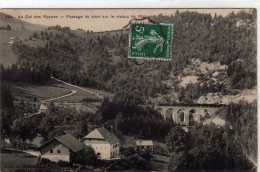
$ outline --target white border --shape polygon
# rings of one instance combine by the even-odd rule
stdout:
[[[216,1],[212,0],[142,0],[144,1],[136,0],[73,0],[17,0],[1,0],[0,8],[255,8],[260,6],[260,0],[220,0]]]

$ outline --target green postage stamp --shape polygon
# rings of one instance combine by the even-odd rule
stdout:
[[[130,32],[129,42],[130,46],[128,54],[129,59],[130,58],[151,59],[166,60],[171,60],[172,39],[173,29],[173,25],[171,24],[159,24],[135,23],[131,23]]]

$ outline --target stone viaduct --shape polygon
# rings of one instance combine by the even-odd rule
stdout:
[[[166,120],[172,119],[175,124],[184,125],[192,125],[196,122],[201,123],[205,119],[212,117],[216,112],[218,110],[222,107],[224,107],[227,105],[219,104],[174,104],[172,105],[156,105],[155,108],[163,117]]]

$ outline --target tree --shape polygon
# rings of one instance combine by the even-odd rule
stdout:
[[[118,137],[122,136],[122,132],[124,129],[124,121],[122,113],[120,113],[122,112],[118,113],[114,121],[114,128],[113,128],[115,135],[119,136]]]
[[[136,153],[134,148],[132,147],[125,147],[127,148],[123,147],[120,147],[120,154],[121,154],[126,157],[133,155]]]
[[[11,26],[8,24],[6,29],[9,31],[11,31]]]
[[[77,128],[76,129],[73,134],[76,138],[81,139],[82,138],[88,134],[88,126],[87,121],[81,121]]]
[[[175,127],[170,130],[170,131],[167,135],[165,139],[167,147],[170,152],[176,152],[174,153],[185,151],[187,150],[188,140],[188,134],[180,127]]]
[[[11,128],[12,132],[12,138],[16,138],[13,140],[16,140],[17,139],[19,143],[19,148],[20,146],[20,141],[23,140],[21,141],[25,142],[28,130],[28,129],[25,124],[25,120],[24,122],[23,118],[17,118],[19,119],[15,119],[13,122],[13,124]]]
[[[49,138],[54,138],[52,137],[60,136],[66,134],[63,129],[56,129],[52,131],[49,133]]]
[[[169,171],[174,171],[172,172],[179,171],[187,171],[191,170],[189,166],[189,164],[192,160],[189,157],[186,151],[183,151],[176,153],[174,151],[170,158],[170,160],[168,166]]]
[[[43,118],[39,126],[39,131],[42,136],[45,142],[46,141],[47,141],[49,137],[49,133],[54,129],[55,124],[52,118],[48,117],[44,117],[46,118]]]
[[[96,164],[97,160],[97,155],[95,153],[94,149],[90,146],[85,146],[85,148],[79,152],[78,157],[79,155],[79,163],[84,164],[82,165],[87,165],[92,166]]]
[[[1,114],[0,121],[1,119],[0,123],[1,122],[0,128],[1,132],[1,139],[3,143],[3,147],[4,145],[4,143],[5,139],[9,138],[11,135],[11,128],[12,122],[11,115],[6,112],[7,111],[2,111]]]

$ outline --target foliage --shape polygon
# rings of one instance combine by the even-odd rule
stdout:
[[[188,138],[188,134],[180,127],[173,127],[169,132],[165,138],[165,140],[167,147],[170,152],[176,152],[174,153],[182,152],[187,150],[187,142],[189,141]]]
[[[8,85],[6,82],[2,82],[1,85],[1,96],[0,94],[1,100],[1,106],[0,104],[1,111],[0,122],[1,122],[0,126],[1,136],[1,140],[4,142],[5,139],[9,137],[10,137],[11,133],[11,126],[13,121],[14,113],[15,113],[13,101],[12,95]]]
[[[224,170],[244,170],[252,168],[252,166],[248,160],[248,159],[242,157],[245,155],[237,141],[235,140],[234,131],[228,128],[218,128],[214,125],[206,126],[197,125],[189,130],[189,135],[188,142],[186,142],[186,149],[178,152],[173,152],[170,160],[169,167],[169,171],[190,170],[208,171],[217,170],[217,171]]]
[[[54,130],[55,123],[54,122],[52,118],[48,117],[44,117],[41,122],[39,126],[39,132],[45,141],[47,141],[49,139],[49,135],[52,130]]]
[[[120,147],[120,154],[126,157],[134,155],[136,153],[134,147]]]
[[[122,95],[117,94],[111,102],[108,98],[104,99],[101,106],[101,116],[103,117],[103,121],[112,120],[113,122],[113,131],[117,136],[124,135],[134,135],[139,137],[148,139],[151,138],[160,140],[164,138],[174,123],[171,121],[166,121],[162,118],[160,114],[150,107],[143,107],[138,105],[139,100],[135,99],[135,96],[129,95],[128,94]]]
[[[79,163],[86,165],[92,166],[96,164],[97,160],[97,156],[93,148],[89,146],[85,146],[85,148],[78,153],[79,159]]]
[[[158,144],[156,144],[155,146],[154,144],[153,152],[154,154],[161,155],[168,155],[168,151]]]
[[[50,133],[48,135],[49,138],[53,138],[58,136],[65,135],[66,134],[63,129],[57,129],[50,131]]]
[[[149,170],[150,166],[149,162],[145,160],[145,159],[138,155],[134,155],[127,157],[125,160],[126,163],[129,169],[133,169],[132,168],[139,170]]]
[[[253,156],[255,160],[257,157],[257,106],[257,102],[255,101],[251,103],[249,103],[245,101],[241,101],[238,103],[230,103],[226,109],[222,109],[217,113],[222,117],[232,126],[234,133],[234,141],[241,144],[238,145],[241,146],[243,152],[244,152],[252,156]]]
[[[76,129],[73,134],[76,138],[80,139],[87,135],[88,133],[88,126],[87,121],[83,121],[79,122],[79,123]]]
[[[189,164],[192,160],[188,155],[186,152],[187,151],[183,151],[176,153],[174,152],[171,156],[170,161],[168,167],[169,170],[172,171],[189,171],[190,169]]]
[[[68,162],[64,161],[60,160],[59,162],[58,160],[58,166],[61,167],[70,167],[72,165]]]

